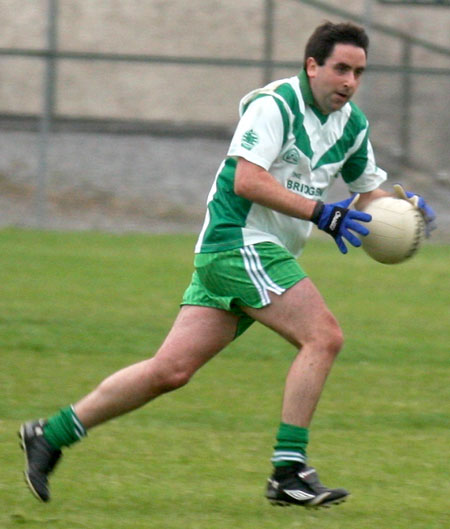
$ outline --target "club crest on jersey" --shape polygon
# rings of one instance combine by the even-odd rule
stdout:
[[[251,150],[259,141],[259,137],[257,133],[252,129],[250,129],[243,134],[241,142],[241,146],[248,150]]]
[[[300,157],[298,151],[294,148],[290,148],[283,156],[283,160],[288,163],[296,165],[299,161]]]

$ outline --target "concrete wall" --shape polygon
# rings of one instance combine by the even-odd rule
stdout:
[[[59,0],[59,46],[60,50],[129,53],[143,53],[178,56],[262,58],[264,41],[264,0],[230,0],[226,2],[214,0]],[[198,66],[156,65],[71,61],[60,61],[58,72],[57,112],[69,116],[80,116],[235,123],[237,102],[242,95],[262,82],[261,72],[255,69],[217,68]],[[40,60],[0,57],[0,112],[40,112],[43,65]],[[47,0],[0,0],[0,47],[24,47],[36,49],[45,47]],[[325,18],[339,20],[312,7],[293,0],[275,1],[275,59],[301,61],[304,44],[312,29]],[[450,12],[449,8],[403,7],[388,7],[372,0],[372,19],[450,48]],[[400,64],[401,50],[398,41],[373,33],[370,60],[374,63]],[[413,58],[416,65],[449,67],[450,59],[415,49]],[[348,0],[344,7],[358,15],[365,15],[368,2],[364,0]],[[339,0],[329,0],[327,4],[342,8],[344,3]],[[293,71],[276,71],[274,77],[291,75]]]

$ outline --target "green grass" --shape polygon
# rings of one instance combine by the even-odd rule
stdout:
[[[93,430],[85,441],[68,450],[52,481],[53,501],[46,506],[35,501],[22,482],[23,459],[15,432],[23,420],[47,415],[82,396],[107,375],[121,367],[154,354],[178,310],[178,302],[192,272],[193,237],[40,232],[8,229],[0,232],[0,469],[0,528],[111,529],[295,529],[440,529],[448,525],[449,359],[448,334],[449,312],[448,279],[449,245],[428,245],[411,261],[398,266],[378,265],[357,249],[342,257],[331,242],[312,239],[301,261],[339,319],[346,335],[346,344],[328,382],[311,430],[310,456],[325,483],[349,488],[353,495],[345,505],[322,511],[272,508],[263,497],[264,484],[270,469],[269,459],[278,422],[284,378],[295,351],[270,331],[256,325],[198,373],[187,387],[165,396],[144,408]]]

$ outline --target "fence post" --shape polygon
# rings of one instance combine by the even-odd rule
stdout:
[[[273,37],[274,15],[274,0],[265,0],[264,25],[263,32],[264,30],[264,60],[265,64],[263,72],[263,85],[267,84],[273,80],[273,67],[272,63],[273,57]]]
[[[401,79],[401,112],[400,135],[401,159],[404,164],[409,164],[411,161],[411,115],[413,91],[412,82],[413,84],[413,77],[410,72],[412,57],[412,41],[408,38],[403,39],[402,61],[403,73]]]
[[[372,36],[373,14],[373,0],[365,0],[364,2],[363,25],[370,40]],[[370,82],[366,79],[361,86],[359,90],[361,103],[363,108],[365,112],[368,112],[370,107],[371,94],[370,91]],[[364,77],[366,77],[368,73],[364,73]]]
[[[35,201],[35,214],[37,227],[45,228],[47,221],[47,196],[46,189],[47,185],[48,167],[49,143],[55,104],[56,66],[56,61],[55,54],[57,50],[57,34],[58,0],[48,0],[47,17],[47,56],[45,60],[45,64],[43,80],[43,101],[42,112],[39,123],[38,148],[38,162]]]

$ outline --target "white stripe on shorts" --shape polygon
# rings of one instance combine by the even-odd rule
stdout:
[[[245,268],[256,289],[258,290],[263,307],[271,303],[268,291],[271,291],[279,295],[283,293],[286,290],[273,282],[273,281],[264,269],[259,256],[253,245],[249,245],[239,249],[243,258]]]

